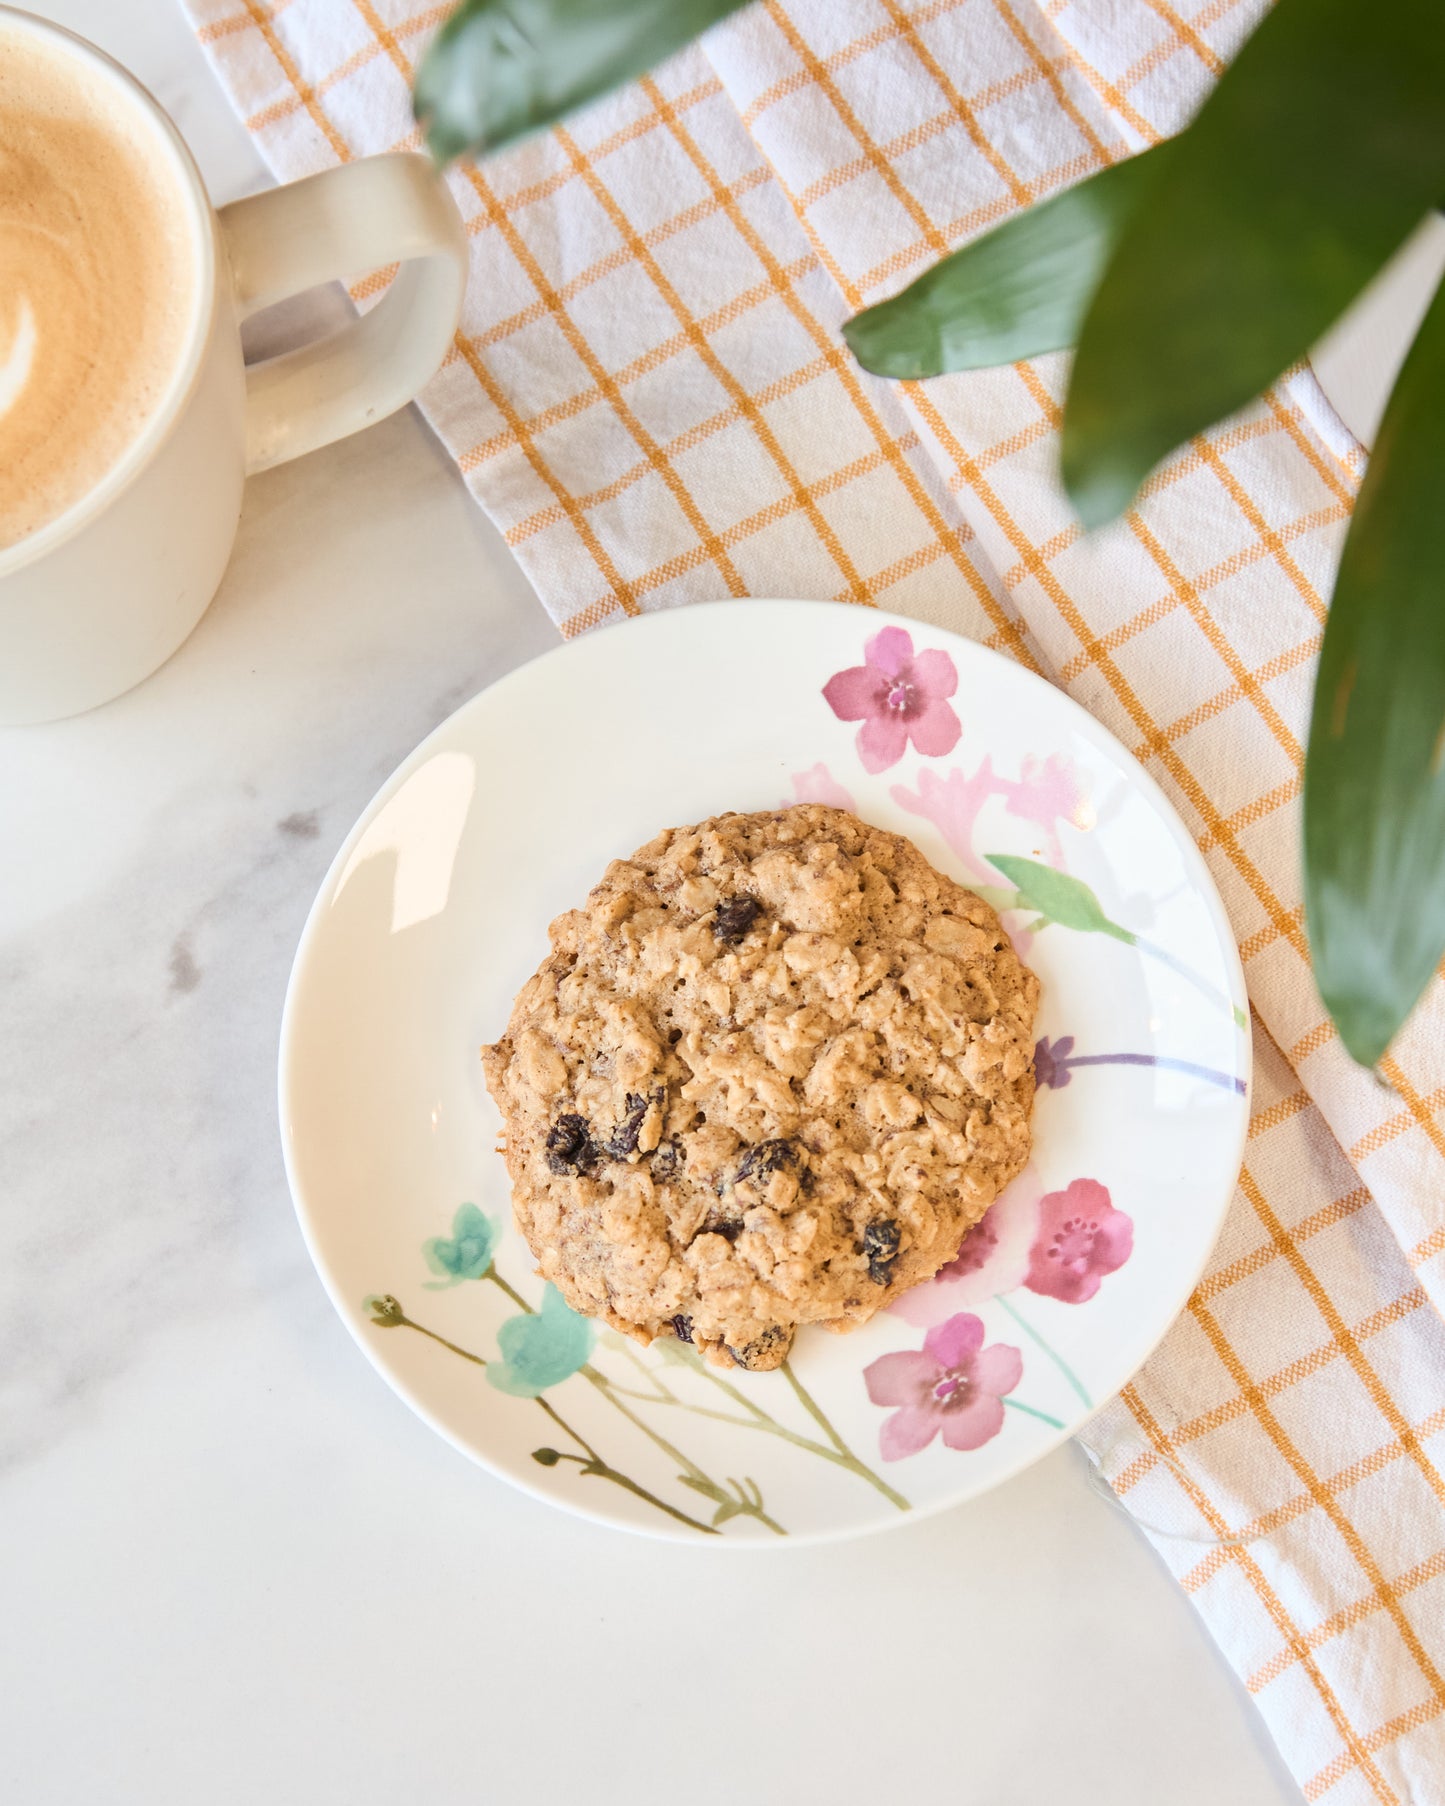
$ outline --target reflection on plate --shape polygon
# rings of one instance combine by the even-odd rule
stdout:
[[[878,1529],[979,1493],[1043,1456],[1129,1380],[1182,1306],[1211,1250],[1234,1184],[1246,1129],[1249,1046],[1242,974],[1221,905],[1193,843],[1154,784],[1118,743],[1058,691],[997,655],[941,630],[854,607],[801,602],[732,602],[651,616],[571,643],[486,690],[440,727],[387,782],[337,856],[305,928],[285,1008],[279,1093],[288,1173],[308,1246],[337,1309],[382,1375],[441,1434],[496,1473],[566,1509],[647,1534],[748,1544],[842,1536]],[[515,990],[544,955],[548,921],[581,898],[606,864],[667,825],[802,800],[832,802],[913,839],[933,862],[994,901],[1042,983],[1034,1158],[941,1274],[849,1336],[804,1329],[784,1370],[757,1375],[713,1369],[676,1341],[643,1350],[569,1311],[517,1237],[476,1049],[504,1025]],[[839,671],[928,650],[944,654],[957,686],[939,697],[960,727],[950,752],[928,757],[887,721],[840,720],[823,691]]]

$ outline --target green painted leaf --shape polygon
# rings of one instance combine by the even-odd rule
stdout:
[[[427,1282],[427,1289],[445,1289],[462,1281],[482,1279],[490,1268],[499,1236],[498,1226],[471,1202],[460,1205],[454,1217],[451,1238],[432,1238],[423,1244],[422,1252],[430,1271],[442,1276],[439,1281]]]
[[[413,107],[435,158],[443,164],[462,154],[490,152],[553,123],[571,110],[642,74],[742,4],[743,0],[488,0],[464,0],[434,38],[417,72]]]
[[[1364,1066],[1377,1063],[1439,963],[1445,945],[1445,433],[1445,292],[1438,291],[1396,383],[1364,478],[1338,574],[1317,676],[1304,791],[1305,905],[1317,983],[1348,1051]]]
[[[1008,363],[1074,345],[1090,300],[1126,221],[1168,157],[1167,144],[1104,169],[1067,190],[1021,212],[938,262],[898,294],[845,322],[842,334],[863,368],[887,378],[914,379]]]
[[[1246,43],[1129,217],[1083,324],[1065,412],[1062,451],[1064,481],[1084,523],[1097,525],[1123,512],[1154,465],[1175,447],[1248,402],[1307,350],[1445,192],[1445,35],[1439,7],[1424,0],[1281,0]]]
[[[487,1364],[487,1382],[509,1395],[534,1398],[570,1377],[587,1362],[597,1336],[593,1323],[571,1311],[555,1286],[547,1284],[538,1313],[516,1316],[503,1323],[497,1337],[501,1360]]]
[[[1075,877],[1038,862],[1018,856],[987,854],[985,858],[1017,887],[1021,907],[1034,908],[1049,921],[1080,932],[1101,932],[1132,943],[1134,936],[1107,916],[1091,888]]]

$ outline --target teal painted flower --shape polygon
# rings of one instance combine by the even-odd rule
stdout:
[[[547,1284],[539,1312],[515,1317],[504,1322],[497,1335],[500,1359],[489,1363],[486,1369],[487,1382],[511,1396],[534,1398],[573,1375],[587,1361],[597,1337],[593,1323],[573,1312],[553,1285]]]
[[[459,1207],[453,1219],[451,1238],[436,1237],[424,1242],[422,1251],[430,1270],[443,1277],[436,1281],[427,1282],[427,1289],[445,1289],[465,1280],[483,1278],[490,1267],[499,1237],[497,1224],[472,1203],[466,1202]]]

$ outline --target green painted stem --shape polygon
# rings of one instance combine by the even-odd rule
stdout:
[[[732,1498],[709,1475],[623,1403],[611,1381],[597,1370],[587,1365],[578,1371],[629,1421],[674,1461],[719,1504]],[[745,1496],[739,1503],[741,1512],[755,1517],[776,1535],[787,1535],[787,1531],[763,1510],[760,1501],[754,1506]]]
[[[434,1341],[451,1352],[483,1368],[487,1365],[486,1359],[450,1341],[436,1332],[402,1314],[396,1321],[397,1326],[409,1328]]]
[[[1089,1393],[1070,1366],[1037,1331],[1014,1305],[1002,1294],[994,1294],[994,1300],[1053,1363],[1086,1407],[1093,1410],[1093,1401]]]
[[[795,1395],[813,1419],[817,1422],[832,1445],[843,1456],[851,1453],[833,1428],[826,1416],[797,1378],[789,1362],[785,1361],[781,1369]]]
[[[837,1451],[837,1459],[851,1471],[867,1481],[901,1511],[911,1510],[910,1502],[864,1464],[841,1439],[827,1418],[793,1372],[790,1362],[785,1361],[781,1369],[799,1401],[818,1424]]]
[[[1005,1406],[1022,1412],[1043,1422],[1056,1430],[1062,1430],[1066,1427],[1062,1421],[1051,1415],[1011,1397],[1005,1397],[1002,1402]]]
[[[616,1409],[697,1484],[697,1488],[717,1504],[738,1502],[696,1463],[623,1403],[613,1382],[589,1363],[577,1370]],[[764,1511],[760,1503],[753,1505],[744,1499],[740,1504],[740,1512],[754,1517],[776,1535],[787,1535],[786,1530]],[[487,1275],[520,1310],[529,1315],[535,1314],[533,1308],[492,1267]]]
[[[538,1396],[533,1400],[554,1423],[582,1447],[593,1465],[599,1469],[604,1469],[608,1466],[593,1447],[577,1432],[566,1423],[555,1409],[545,1398]]]
[[[613,1392],[619,1396],[629,1398],[645,1403],[660,1404],[679,1403],[673,1394],[657,1390],[646,1392],[611,1381]]]
[[[586,1452],[588,1460],[580,1464],[584,1471],[606,1479],[632,1493],[671,1517],[704,1534],[720,1534],[715,1527],[704,1523],[662,1500],[608,1464],[574,1428],[568,1424],[545,1398],[538,1396],[532,1400],[560,1430]],[[488,1364],[485,1358],[465,1349],[402,1313],[393,1319],[394,1326],[407,1327],[425,1336],[459,1356],[483,1368]]]
[[[621,1400],[608,1377],[588,1365],[578,1370],[621,1414],[694,1479],[708,1481],[709,1477],[699,1466],[646,1423]]]
[[[840,1452],[790,1429],[764,1414],[749,1418],[740,1417],[726,1411],[712,1409],[669,1396],[667,1401],[693,1414],[735,1427],[772,1435],[808,1453],[840,1467],[868,1481],[901,1511],[911,1510],[911,1502],[893,1489],[848,1450]]]
[[[576,1463],[583,1474],[604,1478],[621,1487],[677,1520],[704,1534],[717,1535],[721,1532],[716,1527],[705,1524],[663,1501],[594,1454],[588,1460],[560,1451],[557,1458]],[[581,1438],[568,1428],[558,1414],[539,1397],[534,1401],[543,1407],[565,1432],[581,1442]]]
[[[749,1420],[687,1404],[663,1386],[654,1369],[645,1368],[628,1350],[629,1357],[663,1394],[669,1403],[719,1421],[765,1431],[845,1468],[870,1484],[901,1511],[911,1510],[911,1503],[858,1458],[844,1442],[785,1361],[782,1370],[799,1401],[828,1438],[831,1448],[787,1429],[717,1373],[694,1352],[685,1358],[688,1366],[722,1390],[751,1415]],[[614,1383],[589,1364],[578,1370],[630,1421],[694,1477],[713,1489],[719,1500],[728,1496],[700,1469],[624,1404]],[[487,1274],[519,1308],[530,1314],[531,1308],[493,1268]],[[743,1509],[780,1535],[787,1533],[761,1510],[744,1504]]]
[[[689,1351],[683,1358],[693,1371],[722,1391],[747,1411],[758,1426],[782,1430],[774,1418],[724,1378],[712,1365],[694,1351]],[[805,1446],[824,1452],[821,1445],[812,1443],[810,1439],[800,1439]],[[688,1409],[703,1409],[688,1405]]]
[[[636,1366],[666,1394],[665,1401],[701,1417],[773,1435],[813,1455],[838,1465],[868,1481],[901,1510],[910,1510],[912,1505],[856,1457],[841,1439],[812,1399],[801,1386],[786,1362],[782,1370],[805,1408],[830,1438],[831,1447],[785,1427],[729,1382],[693,1350],[676,1352],[689,1369],[714,1385],[750,1414],[745,1418],[691,1403],[668,1391],[654,1370],[646,1368],[628,1351]]]
[[[691,1405],[680,1399],[668,1388],[656,1370],[646,1367],[630,1346],[623,1350],[626,1357],[652,1384],[652,1390],[646,1393],[624,1386],[604,1375],[615,1404],[619,1397],[628,1397],[644,1403],[678,1406],[692,1413],[744,1428],[757,1427],[749,1420]],[[758,1496],[750,1500],[747,1491],[738,1482],[729,1480],[729,1484],[742,1501],[744,1510],[781,1536],[789,1534],[762,1509],[761,1493],[750,1479],[747,1483]],[[645,1424],[635,1421],[651,1435],[656,1435]],[[716,1484],[702,1475],[710,1487]]]
[[[503,1280],[493,1264],[483,1276],[497,1286],[520,1310],[529,1315],[535,1314],[534,1310],[509,1283]]]

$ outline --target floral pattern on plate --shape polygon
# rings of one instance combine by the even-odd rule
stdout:
[[[1242,1146],[1249,1053],[1238,963],[1194,844],[1126,752],[1058,692],[982,648],[938,631],[833,605],[734,603],[658,615],[568,646],[469,703],[398,771],[339,853],[307,927],[288,999],[281,1082],[288,1174],[314,1258],[342,1315],[374,1362],[409,1402],[460,1448],[527,1490],[577,1512],[638,1531],[718,1543],[856,1535],[969,1496],[1039,1458],[1127,1380],[1182,1304],[1217,1232]],[[541,928],[607,861],[671,821],[772,804],[823,801],[917,839],[925,854],[991,900],[1042,981],[1033,1159],[937,1274],[848,1336],[805,1331],[778,1373],[723,1372],[670,1338],[645,1350],[578,1316],[540,1279],[515,1229],[475,1052],[536,960]],[[607,759],[596,757],[598,699],[606,701]]]
[[[580,1474],[610,1481],[691,1530],[711,1536],[732,1518],[749,1517],[776,1536],[788,1533],[764,1508],[762,1490],[750,1476],[719,1482],[658,1430],[647,1407],[694,1412],[744,1431],[779,1436],[793,1448],[840,1466],[871,1485],[898,1510],[907,1511],[910,1501],[864,1464],[845,1444],[786,1362],[782,1370],[792,1391],[821,1432],[821,1440],[787,1428],[688,1345],[664,1339],[653,1346],[651,1362],[617,1334],[604,1331],[610,1354],[620,1356],[633,1370],[619,1376],[590,1360],[599,1336],[596,1324],[572,1311],[552,1284],[545,1285],[540,1306],[534,1308],[496,1271],[491,1253],[501,1239],[499,1226],[468,1201],[455,1212],[451,1237],[429,1237],[421,1250],[428,1266],[460,1279],[490,1280],[517,1311],[495,1331],[496,1354],[489,1356],[461,1346],[409,1316],[395,1295],[369,1295],[362,1302],[374,1328],[409,1328],[484,1371],[486,1382],[512,1397],[535,1403],[569,1447],[558,1448],[550,1442],[532,1450],[532,1459],[545,1469],[571,1463]],[[580,1376],[677,1468],[676,1481],[714,1506],[708,1520],[662,1498],[607,1461],[545,1395],[576,1375]],[[730,1404],[693,1403],[668,1384],[663,1370],[670,1365],[707,1381]]]

